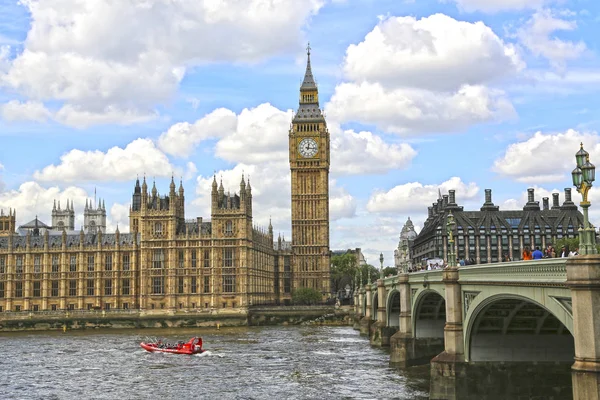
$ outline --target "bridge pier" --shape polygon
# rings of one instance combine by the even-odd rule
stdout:
[[[398,329],[388,327],[386,317],[386,292],[384,280],[380,278],[377,282],[378,303],[377,306],[377,320],[373,325],[371,329],[370,342],[372,346],[386,347],[390,345],[390,338]]]
[[[365,313],[364,317],[360,321],[360,335],[370,337],[371,326],[373,322],[371,318],[371,304],[372,300],[371,291],[371,284],[367,283],[365,291],[366,303]]]
[[[463,398],[465,388],[467,365],[464,354],[464,337],[462,319],[462,308],[461,287],[458,282],[459,274],[457,267],[447,267],[443,272],[443,280],[445,287],[446,323],[444,329],[444,344],[445,348],[443,352],[431,360],[431,372],[430,399],[454,400]]]
[[[355,312],[353,324],[353,329],[358,330],[360,330],[360,321],[362,317],[362,313],[364,297],[364,290],[360,288],[359,287],[357,291],[356,289],[355,300]]]
[[[600,400],[600,259],[600,255],[586,255],[569,258],[566,265],[567,273],[567,285],[571,288],[575,350],[575,362],[572,367],[573,400]]]

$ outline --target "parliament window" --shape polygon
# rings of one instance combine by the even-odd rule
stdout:
[[[164,268],[164,253],[162,249],[157,249],[153,251],[152,262],[152,267],[156,269],[159,269]]]
[[[128,279],[123,279],[122,282],[122,295],[129,295],[130,293],[130,280]]]
[[[59,281],[57,280],[53,280],[51,283],[51,296],[54,297],[58,297],[59,295]]]
[[[19,297],[17,298],[23,297],[23,282],[21,281],[16,281],[15,284],[15,297]]]
[[[34,273],[41,273],[41,256],[39,255],[35,255],[34,258]]]
[[[69,296],[76,296],[77,294],[77,281],[75,280],[69,280]]]
[[[178,292],[179,294],[183,294],[184,292],[184,279],[183,277],[179,277],[178,280]]]
[[[210,277],[208,276],[204,276],[204,287],[203,289],[204,293],[209,293],[210,291]]]
[[[154,228],[155,234],[157,235],[161,235],[163,232],[162,228],[163,230],[162,223],[160,222],[156,222]]]
[[[23,255],[17,255],[16,260],[15,272],[18,274],[24,273],[23,272]]]
[[[152,280],[152,294],[164,294],[164,277],[153,277]]]
[[[87,282],[87,295],[90,296],[94,296],[95,289],[94,286],[94,280],[92,279],[88,279]]]
[[[59,255],[57,254],[53,254],[52,257],[52,272],[59,272]]]
[[[112,280],[110,279],[105,279],[104,286],[104,295],[108,296],[112,295]]]
[[[33,284],[33,297],[41,297],[41,282],[39,281],[34,281]]]
[[[113,267],[112,260],[112,254],[106,254],[105,257],[105,271],[112,271]]]
[[[0,255],[0,274],[4,274],[6,271],[6,256],[4,255]]]
[[[223,275],[222,273],[223,280],[222,285],[223,283],[222,289],[224,293],[230,293],[235,291],[236,282],[235,281],[234,252],[234,248],[223,248]]]
[[[70,266],[69,268],[70,272],[76,272],[77,270],[77,256],[75,255],[71,255],[70,258]]]
[[[5,284],[4,282],[0,282],[0,298],[4,298],[5,296]]]
[[[185,257],[184,250],[179,250],[178,253],[178,264],[179,268],[184,268]]]
[[[197,293],[197,277],[193,276],[195,277],[191,277],[191,282],[190,293],[194,294]]]
[[[94,270],[94,264],[95,262],[94,255],[88,255],[88,266],[87,268],[89,272],[93,272]]]
[[[210,268],[210,250],[204,250],[203,255],[204,253],[204,259],[203,263],[204,268]]]
[[[123,262],[122,267],[123,271],[129,271],[130,269],[130,257],[129,253],[124,253],[123,256],[122,260]]]
[[[192,250],[191,251],[191,268],[195,269],[197,266],[197,253],[195,249],[194,249]]]

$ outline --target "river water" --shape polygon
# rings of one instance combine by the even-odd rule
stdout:
[[[122,330],[15,333],[0,335],[0,398],[5,399],[161,399],[341,399],[366,398],[426,399],[429,386],[429,365],[404,371],[388,368],[389,355],[385,350],[371,347],[367,339],[349,327],[295,326],[291,327],[252,327],[192,330]],[[196,336],[203,336],[205,353],[192,356],[149,353],[139,347],[139,342],[149,336],[166,338],[170,343]]]

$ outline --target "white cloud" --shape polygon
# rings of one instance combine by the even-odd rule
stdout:
[[[526,24],[516,33],[522,44],[531,51],[534,55],[543,57],[549,60],[554,67],[563,68],[566,61],[569,60],[579,58],[586,49],[585,43],[563,40],[551,35],[557,31],[570,31],[576,29],[577,25],[575,21],[569,21],[564,19],[556,18],[550,10],[541,10],[536,12]]]
[[[357,122],[373,125],[388,132],[404,135],[447,132],[461,130],[475,124],[512,119],[516,113],[510,101],[503,91],[488,86],[502,79],[514,75],[525,66],[512,45],[504,43],[491,29],[481,22],[473,23],[458,21],[441,13],[417,20],[412,17],[384,17],[360,44],[348,46],[344,67],[345,74],[349,81],[337,85],[330,101],[326,106],[328,116],[339,123]]]
[[[104,124],[112,124],[129,125],[148,121],[158,117],[157,112],[143,111],[134,108],[124,109],[111,105],[106,106],[102,109],[92,111],[87,110],[80,106],[76,106],[68,104],[62,107],[55,115],[55,119],[62,124],[78,128],[86,128],[93,125]]]
[[[465,85],[477,85],[487,83],[515,73],[524,66],[513,46],[505,43],[487,26],[482,22],[473,23],[456,20],[443,14],[437,14],[418,20],[412,17],[392,17],[383,19],[365,38],[363,42],[348,47],[343,70],[348,78],[356,82],[378,82],[387,88],[412,87],[431,90],[454,91]]]
[[[0,114],[3,119],[10,122],[15,121],[29,121],[44,122],[51,118],[52,114],[41,102],[31,101],[22,102],[17,100],[13,100],[0,105]]]
[[[329,217],[331,222],[344,218],[351,218],[355,216],[357,206],[356,201],[353,196],[348,193],[344,188],[336,186],[335,180],[330,180],[330,187],[329,212]],[[291,209],[289,214],[291,218]]]
[[[307,20],[323,6],[325,0],[285,0],[270,2],[262,0],[225,0],[216,2],[173,1],[167,2],[60,0],[52,2],[30,0],[22,2],[31,15],[31,25],[21,53],[0,71],[0,83],[36,101],[56,100],[68,107],[63,113],[77,112],[78,116],[66,116],[58,121],[70,122],[75,117],[77,126],[82,124],[81,116],[88,113],[92,116],[89,124],[114,122],[118,118],[119,123],[135,123],[142,116],[153,116],[156,104],[166,102],[174,92],[190,66],[218,62],[256,62],[298,46],[301,41],[301,30]],[[105,120],[100,114],[110,114]]]
[[[61,156],[60,164],[47,166],[40,171],[35,171],[34,178],[39,181],[62,182],[71,182],[88,180],[107,181],[120,181],[133,179],[141,173],[157,176],[169,176],[173,173],[180,173],[179,169],[171,165],[166,155],[156,148],[152,140],[139,138],[128,144],[124,149],[116,146],[111,148],[104,152],[98,150],[92,151],[83,151],[75,149]]]
[[[29,181],[20,185],[18,189],[0,192],[0,209],[5,209],[12,208],[17,210],[17,226],[26,223],[38,216],[40,220],[47,224],[51,224],[51,213],[54,200],[62,200],[62,205],[66,204],[66,199],[73,201],[76,214],[79,212],[81,214],[88,196],[84,189],[78,187],[72,186],[62,189],[56,186],[47,188],[42,187],[38,183]],[[78,220],[82,220],[82,215],[78,216]]]
[[[158,138],[158,147],[169,154],[181,157],[187,157],[191,155],[198,144],[202,141],[208,139],[221,137],[229,132],[233,132],[236,128],[236,116],[233,111],[223,108],[219,108],[206,115],[192,124],[185,122],[177,123],[173,125]]]
[[[270,161],[288,161],[288,147],[289,143],[288,134],[293,115],[292,110],[282,111],[266,103],[252,109],[245,109],[239,114],[236,129],[217,143],[216,148],[216,155],[228,161],[236,161],[248,163],[256,163]]]
[[[451,1],[455,2],[460,9],[467,12],[481,11],[483,12],[490,13],[511,10],[536,9],[552,2],[554,0],[442,0],[442,2],[446,2]]]
[[[118,226],[120,232],[129,232],[129,214],[130,204],[114,203],[110,208],[110,218],[107,218],[107,232],[114,232]]]
[[[397,186],[387,191],[377,190],[372,194],[367,204],[367,210],[371,212],[425,212],[428,204],[435,202],[440,191],[444,194],[451,190],[455,190],[457,203],[476,197],[479,191],[479,187],[473,182],[466,184],[458,177],[453,177],[448,180],[437,185],[424,185],[418,182],[411,182]]]
[[[563,133],[547,133],[537,132],[531,137],[525,141],[514,143],[508,146],[503,156],[494,161],[493,171],[521,182],[536,184],[547,182],[559,181],[571,178],[567,176],[575,167],[575,153],[580,149],[580,143],[584,143],[584,147],[590,154],[591,161],[600,159],[600,143],[596,132],[583,133],[570,129]]]
[[[384,173],[393,169],[402,169],[408,166],[417,153],[410,145],[404,143],[400,144],[388,144],[380,137],[370,132],[362,131],[357,133],[352,130],[342,130],[337,126],[333,125],[330,129],[331,137],[331,151],[332,165],[331,170],[334,175],[354,175]]]
[[[338,121],[351,122],[361,122],[375,125],[389,132],[405,135],[412,135],[428,132],[449,132],[463,129],[473,124],[511,119],[515,117],[516,113],[511,103],[502,91],[488,88],[484,86],[464,86],[454,93],[439,92],[417,89],[402,88],[389,90],[377,83],[373,84],[364,82],[360,84],[346,83],[337,86],[335,92],[326,108],[328,116]]]

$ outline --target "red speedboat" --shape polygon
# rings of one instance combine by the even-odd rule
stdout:
[[[160,352],[178,354],[186,354],[190,355],[205,352],[202,348],[202,338],[198,337],[193,337],[186,343],[182,341],[175,344],[171,344],[165,343],[160,340],[153,342],[141,342],[140,346],[149,352]]]

